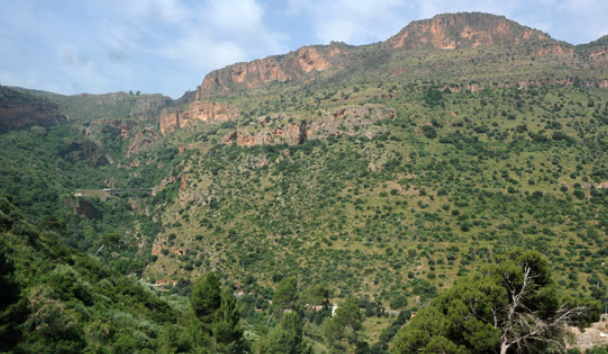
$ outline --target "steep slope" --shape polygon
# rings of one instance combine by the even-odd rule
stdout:
[[[107,119],[128,118],[141,121],[155,119],[162,108],[172,104],[172,100],[168,97],[158,94],[148,94],[117,92],[96,95],[92,94],[81,94],[68,96],[37,90],[28,90],[20,89],[24,92],[38,96],[43,98],[58,105],[59,109],[72,120],[76,120],[87,121],[99,119]]]
[[[384,45],[394,49],[403,49],[408,50],[421,48],[452,49],[494,45],[507,46],[533,44],[545,41],[554,42],[547,34],[521,25],[502,16],[498,16],[482,13],[457,13],[455,14],[442,14],[426,20],[414,21],[384,43]]]
[[[55,220],[49,219],[38,225],[33,224],[4,196],[0,197],[0,284],[7,287],[2,289],[0,348],[3,352],[28,353],[134,352],[165,352],[185,339],[190,343],[187,347],[203,347],[195,329],[184,329],[191,324],[196,325],[196,321],[191,314],[182,310],[180,306],[171,305],[156,291],[142,285],[135,278],[124,276],[90,256],[65,246],[60,240],[66,227]],[[173,332],[181,333],[176,337]]]
[[[590,47],[577,47],[553,39],[545,33],[521,25],[504,17],[481,13],[441,14],[428,20],[414,21],[385,42],[363,46],[350,46],[343,43],[332,43],[327,46],[304,47],[284,55],[274,56],[248,63],[238,63],[210,73],[186,103],[163,110],[159,118],[162,134],[203,122],[224,122],[242,117],[243,103],[238,101],[238,96],[264,94],[263,90],[315,89],[334,84],[354,85],[364,78],[390,80],[396,77],[405,82],[438,78],[451,85],[469,85],[471,81],[476,81],[476,89],[497,84],[501,86],[556,85],[608,86],[608,66],[605,55],[605,45],[600,41]]]
[[[0,86],[0,129],[5,130],[18,128],[35,125],[42,126],[50,126],[66,120],[65,116],[61,114],[57,105],[49,101],[15,89],[3,86]]]
[[[150,111],[161,110],[159,123],[135,113],[140,97],[125,94],[68,98],[63,108],[76,113],[71,121],[44,129],[16,129],[2,135],[0,191],[13,194],[22,206],[41,220],[50,215],[66,221],[65,242],[93,254],[103,244],[100,235],[114,231],[121,236],[116,248],[104,248],[97,257],[121,272],[182,292],[185,284],[210,270],[216,270],[243,300],[247,320],[262,325],[252,331],[260,335],[273,310],[269,303],[283,279],[296,279],[300,295],[321,291],[324,304],[340,303],[348,296],[359,296],[360,306],[377,315],[385,310],[412,310],[452,285],[456,278],[481,268],[516,247],[540,251],[547,256],[558,284],[573,296],[607,300],[608,170],[608,74],[601,61],[588,59],[605,48],[605,39],[576,48],[501,17],[482,14],[456,14],[415,22],[387,42],[357,47],[339,44],[309,47],[284,55],[231,66],[208,75],[205,85],[177,101],[154,105]],[[372,344],[389,318],[371,320],[359,340]],[[312,311],[307,313],[312,337],[325,341],[320,318]],[[154,191],[155,195],[114,194],[99,189],[125,187]]]
[[[227,96],[246,89],[256,89],[283,82],[295,80],[299,81],[313,79],[315,73],[330,70],[339,70],[344,68],[344,62],[349,54],[349,46],[343,43],[333,43],[328,46],[312,46],[304,47],[284,55],[274,56],[246,63],[238,63],[219,70],[214,71],[207,75],[201,85],[197,87],[196,99]]]
[[[581,53],[592,66],[598,68],[604,68],[608,67],[608,34],[599,39],[590,43],[582,45],[577,46],[576,48],[579,53]]]

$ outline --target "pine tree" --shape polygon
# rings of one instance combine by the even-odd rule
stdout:
[[[221,303],[220,290],[220,281],[217,275],[213,272],[208,272],[203,279],[199,279],[194,285],[192,290],[191,305],[195,314],[203,324],[203,328],[206,333],[211,333],[212,324],[213,324],[216,311],[220,308]]]
[[[15,269],[12,261],[9,257],[9,248],[4,240],[0,239],[0,352],[10,351],[12,346],[19,342],[21,334],[18,328],[21,321],[23,320],[25,308],[25,299],[21,297],[21,287],[15,277]]]
[[[421,352],[464,353],[485,353],[542,352],[550,347],[563,350],[564,324],[584,320],[582,315],[590,309],[559,298],[556,285],[552,279],[548,262],[540,253],[533,251],[514,251],[504,256],[498,257],[496,264],[490,265],[479,274],[459,282],[436,299],[397,334],[391,352],[395,354]]]
[[[221,353],[242,353],[246,351],[246,347],[243,338],[243,332],[239,324],[241,315],[236,304],[236,300],[228,288],[224,288],[221,292],[221,302],[220,306],[216,312],[212,328],[213,337],[216,343],[216,350]]]
[[[303,325],[299,315],[295,312],[284,314],[280,324],[271,330],[266,339],[261,341],[258,350],[259,353],[272,354],[301,354],[310,353],[311,348],[303,343],[302,329]]]

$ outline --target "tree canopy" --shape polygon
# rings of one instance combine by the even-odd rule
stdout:
[[[579,319],[588,308],[560,298],[546,259],[540,253],[532,251],[514,251],[504,256],[500,257],[491,265],[478,274],[457,282],[454,287],[443,293],[415,317],[396,336],[392,350],[392,354],[411,353],[487,353],[492,352],[504,354],[517,351],[530,352],[553,346],[559,348],[565,347],[563,343],[565,324]]]
[[[217,275],[213,272],[208,272],[205,276],[194,284],[192,292],[191,305],[195,314],[203,323],[206,330],[210,332],[212,323],[214,319],[214,315],[220,306],[221,302],[220,291],[220,281]]]

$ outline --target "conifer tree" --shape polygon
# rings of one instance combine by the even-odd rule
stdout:
[[[20,301],[21,297],[21,287],[15,277],[15,270],[13,262],[9,257],[9,249],[4,240],[0,239],[0,352],[9,351],[11,347],[19,341],[21,334],[17,327],[23,315],[24,307],[24,302]]]
[[[214,320],[216,311],[220,308],[221,303],[220,290],[220,281],[217,275],[213,272],[208,272],[203,279],[199,279],[194,285],[192,290],[191,305],[195,314],[203,324],[203,328],[205,332],[210,334]]]
[[[287,313],[283,316],[280,324],[271,330],[266,339],[261,341],[258,350],[259,353],[272,354],[303,354],[310,353],[310,348],[303,341],[302,329],[303,325],[300,317],[297,313],[293,312],[291,313]]]
[[[243,332],[239,324],[241,315],[236,304],[236,300],[228,288],[224,288],[221,292],[221,302],[220,306],[216,312],[212,328],[213,337],[216,343],[216,350],[221,353],[242,353],[246,352],[246,347],[243,338]]]

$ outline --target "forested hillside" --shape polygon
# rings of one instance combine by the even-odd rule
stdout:
[[[579,47],[555,40],[543,33],[498,16],[477,13],[444,15],[412,23],[387,41],[360,47],[340,43],[302,48],[286,54],[234,65],[209,73],[198,88],[178,100],[135,93],[69,96],[1,86],[0,107],[9,107],[0,117],[0,190],[3,194],[3,246],[8,282],[16,285],[6,317],[23,336],[3,347],[18,351],[127,352],[199,352],[209,348],[221,352],[365,353],[408,352],[487,352],[508,342],[499,325],[481,328],[479,322],[462,322],[472,328],[451,327],[451,309],[463,305],[452,298],[471,295],[501,303],[503,298],[483,288],[507,271],[519,278],[532,258],[544,277],[538,299],[548,294],[545,321],[552,321],[563,305],[580,310],[560,323],[589,324],[608,301],[608,244],[608,64],[604,39]],[[425,331],[434,320],[445,321],[432,336],[414,343],[410,333]],[[564,345],[561,328],[552,331],[533,345]],[[495,307],[469,309],[486,322]],[[392,338],[417,310],[421,318]],[[473,351],[474,338],[487,338]],[[55,320],[61,332],[43,332],[52,327]],[[473,339],[454,336],[470,330]],[[508,353],[518,346],[505,344]]]

